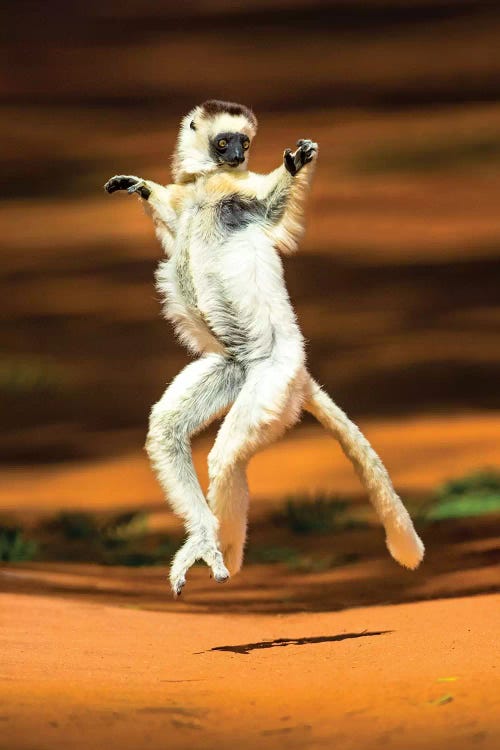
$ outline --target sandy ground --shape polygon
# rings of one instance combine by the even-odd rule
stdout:
[[[397,748],[497,748],[499,740],[497,639],[498,597],[485,596],[356,609],[340,612],[255,615],[196,613],[182,607],[177,611],[144,611],[131,604],[116,605],[110,596],[100,603],[77,598],[61,598],[34,591],[30,594],[6,594],[2,596],[1,730],[2,746],[14,750],[56,750],[60,748],[119,747],[123,749],[232,748],[300,748],[331,747],[375,749],[382,746]]]

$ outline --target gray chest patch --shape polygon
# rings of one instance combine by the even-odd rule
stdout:
[[[228,195],[216,205],[216,221],[221,231],[225,234],[239,231],[256,222],[261,223],[267,222],[271,224],[275,224],[280,221],[283,216],[286,205],[287,193],[279,187],[272,191],[265,199],[247,198],[237,194]]]
[[[225,233],[235,232],[244,229],[252,223],[256,221],[261,221],[265,219],[265,206],[263,202],[256,199],[245,198],[239,195],[235,194],[226,197],[219,202],[216,206],[216,220],[221,230]]]

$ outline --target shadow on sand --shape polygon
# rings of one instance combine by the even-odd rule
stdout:
[[[330,636],[322,636],[298,638],[280,638],[269,641],[264,641],[231,646],[219,646],[209,649],[209,652],[219,651],[240,654],[249,654],[252,650],[266,649],[278,647],[293,646],[324,643],[331,642],[337,642],[350,639],[383,635],[393,631],[364,631],[359,633],[347,633]],[[208,652],[198,652],[202,654]]]

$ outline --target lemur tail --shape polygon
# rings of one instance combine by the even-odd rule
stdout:
[[[393,558],[402,565],[411,569],[417,568],[424,556],[424,545],[416,533],[411,519],[401,500],[394,490],[389,475],[382,462],[367,440],[358,428],[311,377],[305,406],[326,429],[334,435],[339,442],[344,453],[352,463],[362,483],[369,493],[369,497],[386,531],[386,544]]]

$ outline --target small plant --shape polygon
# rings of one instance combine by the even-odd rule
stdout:
[[[147,514],[139,511],[133,511],[121,514],[106,525],[104,532],[108,538],[123,540],[129,540],[141,537],[145,535],[147,531]]]
[[[30,561],[35,557],[39,547],[35,541],[25,539],[20,529],[8,527],[0,527],[0,562],[15,562]]]
[[[424,519],[429,520],[440,520],[475,516],[493,512],[500,511],[500,472],[493,470],[483,470],[465,476],[461,478],[451,480],[442,485],[436,492],[434,498],[424,513]]]
[[[60,531],[65,538],[71,540],[83,540],[98,539],[100,536],[100,532],[94,517],[88,513],[80,512],[62,512],[51,524],[51,529]]]
[[[175,552],[175,545],[168,537],[148,534],[146,513],[139,511],[132,511],[103,519],[86,512],[65,512],[60,514],[46,525],[46,529],[52,533],[52,542],[47,548],[49,553],[56,551],[57,559],[63,559],[93,562],[106,565],[119,565],[134,566],[164,564]]]
[[[496,471],[492,469],[474,472],[457,479],[448,480],[438,491],[438,497],[444,497],[464,495],[472,493],[489,494],[494,494],[500,496],[500,471]]]
[[[112,547],[108,546],[103,558],[104,565],[120,565],[134,567],[162,565],[168,564],[178,546],[168,537],[164,537],[156,544],[146,544],[130,543],[126,542],[122,545]]]
[[[299,555],[298,550],[289,547],[259,546],[253,547],[251,546],[248,551],[246,556],[248,562],[255,563],[271,564],[278,563],[285,563],[289,564],[298,559]]]
[[[285,564],[288,569],[295,572],[306,573],[316,573],[323,572],[330,569],[340,567],[355,562],[359,559],[359,555],[355,553],[348,553],[343,555],[333,554],[319,554],[303,552],[293,548],[287,547],[260,546],[256,547],[251,546],[248,550],[246,557],[248,563],[253,563],[272,564],[281,563]]]
[[[303,534],[326,533],[340,528],[344,528],[353,523],[344,516],[349,503],[338,499],[319,496],[311,499],[297,499],[291,498],[286,501],[284,510],[277,520],[282,521],[296,534]]]
[[[0,359],[0,391],[13,395],[18,394],[35,393],[48,394],[57,393],[68,385],[67,373],[61,368],[48,361],[25,357],[21,358]]]

